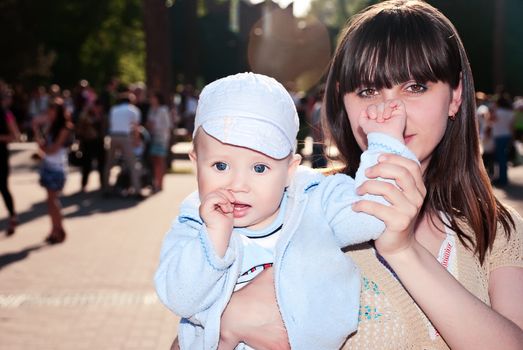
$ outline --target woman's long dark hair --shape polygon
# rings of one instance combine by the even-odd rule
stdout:
[[[380,89],[413,80],[420,82],[445,82],[454,90],[462,82],[462,103],[454,120],[448,122],[444,136],[433,152],[430,162],[424,174],[427,193],[421,214],[427,213],[434,220],[438,211],[442,211],[450,216],[450,228],[456,232],[461,242],[478,255],[479,260],[483,263],[487,250],[491,248],[496,235],[497,223],[501,224],[508,237],[514,224],[509,212],[494,196],[490,182],[481,160],[475,110],[475,101],[473,79],[467,56],[459,36],[451,22],[435,8],[423,2],[414,0],[393,0],[374,5],[352,18],[341,37],[328,73],[325,96],[325,120],[340,154],[340,158],[346,165],[344,172],[354,177],[358,167],[361,151],[353,134],[343,102],[343,96],[365,85]],[[457,219],[464,219],[471,227],[476,237],[470,237],[459,227]]]

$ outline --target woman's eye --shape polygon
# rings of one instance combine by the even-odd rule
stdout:
[[[357,94],[358,94],[358,96],[365,98],[372,97],[378,94],[378,92],[376,89],[372,88],[363,88],[365,89],[360,89]]]
[[[408,86],[407,87],[407,91],[411,92],[412,93],[422,93],[426,91],[427,89],[426,85],[418,83],[415,83]]]
[[[267,172],[265,171],[269,168],[266,165],[262,164],[255,164],[253,168],[256,173],[262,173]]]
[[[216,170],[220,171],[224,171],[228,169],[228,164],[227,164],[223,162],[217,162],[213,164],[213,166]]]

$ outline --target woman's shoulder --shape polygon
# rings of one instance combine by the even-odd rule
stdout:
[[[505,205],[505,207],[514,223],[514,225],[508,233],[506,233],[502,225],[498,224],[496,235],[489,258],[490,269],[503,266],[519,266],[523,267],[523,219],[519,213],[512,207]]]

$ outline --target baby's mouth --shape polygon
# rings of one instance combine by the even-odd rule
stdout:
[[[233,210],[234,216],[235,218],[239,218],[245,216],[248,210],[251,206],[247,204],[241,203],[233,203]]]

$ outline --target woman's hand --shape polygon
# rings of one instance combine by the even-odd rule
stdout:
[[[274,286],[273,268],[265,270],[246,286],[233,294],[231,299],[223,314],[221,319],[220,350],[232,350],[238,343],[243,342],[252,347],[258,350],[286,350],[290,349],[287,333],[277,305]]]
[[[362,195],[366,193],[383,196],[390,204],[390,206],[371,201],[363,200],[354,204],[352,209],[372,215],[384,221],[386,227],[384,232],[375,242],[375,247],[385,259],[388,255],[395,254],[411,246],[415,238],[413,234],[419,212],[422,206],[426,193],[420,166],[415,162],[401,156],[392,154],[385,154],[379,157],[379,163],[367,170],[366,174],[371,180],[378,177],[395,180],[396,185],[384,181],[368,180],[358,188],[358,194]]]

